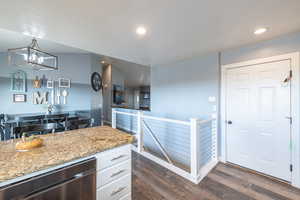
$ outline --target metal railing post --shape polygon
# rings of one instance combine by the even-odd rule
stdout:
[[[139,153],[143,151],[144,149],[144,140],[143,136],[145,135],[143,135],[142,120],[143,113],[142,111],[138,111],[137,114],[137,135],[138,147],[138,151]]]
[[[117,125],[116,119],[117,121],[116,112],[115,108],[112,108],[112,118],[111,116],[112,124],[111,122],[112,128],[116,129]]]
[[[190,165],[191,171],[191,176],[196,180],[198,176],[198,163],[199,158],[198,145],[199,138],[198,131],[198,120],[195,118],[191,118],[190,121],[190,143],[191,161],[190,160],[191,167]]]
[[[217,125],[217,120],[215,119],[214,118],[211,122],[211,126],[212,142],[212,159],[214,160],[218,160],[218,137],[217,132],[218,134],[217,130],[218,126]]]

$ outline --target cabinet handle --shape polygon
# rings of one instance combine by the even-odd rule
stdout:
[[[113,161],[114,161],[122,158],[126,156],[127,155],[121,155],[117,157],[116,157],[110,160]]]
[[[117,190],[112,192],[110,196],[113,196],[119,193],[125,189],[127,187],[122,187]]]
[[[124,172],[126,170],[121,170],[115,173],[110,176],[111,178],[120,174]]]

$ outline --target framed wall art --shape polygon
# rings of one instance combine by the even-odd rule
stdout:
[[[19,70],[11,74],[11,90],[14,92],[26,92],[27,88],[27,77],[26,72]]]
[[[70,79],[60,78],[58,79],[59,87],[62,88],[70,88],[71,87],[71,83]]]
[[[49,89],[53,89],[54,87],[54,81],[52,80],[47,80],[46,88],[47,87]]]
[[[26,94],[13,94],[13,102],[16,103],[25,103],[26,101]]]

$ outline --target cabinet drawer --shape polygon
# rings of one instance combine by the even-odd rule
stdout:
[[[97,170],[101,170],[116,164],[131,158],[131,147],[130,145],[126,145],[124,146],[103,152],[97,155]]]
[[[128,174],[131,174],[131,161],[130,159],[128,160],[123,162],[106,169],[97,172],[97,188],[105,185],[106,184],[118,179]]]
[[[131,175],[126,175],[126,176],[119,179],[97,190],[97,200],[118,200],[128,194],[131,193]]]
[[[120,198],[119,200],[132,200],[131,194],[132,193],[128,194]]]

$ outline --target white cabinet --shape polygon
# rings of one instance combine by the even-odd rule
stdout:
[[[97,191],[97,195],[99,200],[118,200],[131,193],[131,175],[126,175],[126,176],[119,179],[102,187],[100,187]]]
[[[107,169],[101,170],[97,173],[97,188],[105,185],[126,175],[131,174],[131,161],[130,159],[117,164],[116,165]]]
[[[97,169],[100,170],[104,169],[108,167],[113,166],[116,164],[126,160],[131,159],[131,147],[130,145],[127,145],[120,147],[100,153],[97,156]]]
[[[96,155],[97,161],[97,200],[131,200],[131,145],[127,145],[120,147],[100,153]]]

